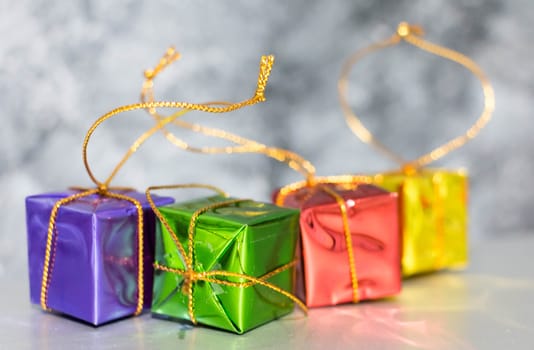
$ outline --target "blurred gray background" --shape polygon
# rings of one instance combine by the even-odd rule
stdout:
[[[534,164],[532,108],[534,72],[532,68],[534,3],[530,1],[314,1],[113,1],[0,1],[0,114],[2,118],[0,136],[0,274],[26,275],[26,243],[24,199],[27,195],[62,189],[72,185],[91,185],[81,162],[81,144],[86,131],[95,119],[116,106],[137,102],[144,69],[154,66],[169,45],[175,45],[184,57],[155,81],[158,99],[199,102],[211,100],[238,101],[249,97],[254,91],[259,59],[263,53],[277,55],[267,93],[267,102],[225,115],[190,114],[186,119],[229,130],[268,144],[295,150],[314,163],[321,175],[390,170],[396,166],[359,140],[346,127],[338,102],[336,84],[342,62],[352,52],[391,35],[400,21],[419,23],[425,28],[427,39],[467,54],[484,69],[496,89],[496,112],[490,125],[471,143],[433,165],[448,168],[467,168],[470,174],[470,232],[473,245],[492,236],[533,233],[534,223],[532,211]],[[374,133],[408,157],[418,156],[465,130],[482,110],[482,95],[477,80],[462,68],[403,44],[370,56],[354,67],[350,88],[351,104]],[[207,156],[186,154],[165,142],[159,133],[137,153],[113,184],[145,189],[148,185],[198,181],[218,185],[237,196],[268,200],[273,188],[301,178],[297,173],[260,155]],[[121,116],[99,128],[88,150],[96,176],[103,180],[134,139],[152,124],[150,118],[140,111]],[[195,145],[220,144],[197,136],[180,133]]]

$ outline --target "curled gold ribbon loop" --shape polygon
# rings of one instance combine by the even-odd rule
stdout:
[[[98,118],[88,130],[82,145],[82,155],[84,166],[92,182],[96,185],[96,189],[80,189],[81,191],[56,202],[51,213],[48,227],[41,283],[40,305],[45,310],[51,310],[48,306],[48,291],[53,269],[53,265],[55,253],[54,237],[57,236],[56,229],[56,220],[60,207],[81,198],[95,194],[107,197],[130,202],[136,207],[137,215],[138,260],[137,273],[137,283],[138,291],[135,315],[142,312],[144,295],[143,246],[144,237],[143,228],[143,211],[141,203],[132,197],[111,191],[116,187],[110,187],[111,181],[126,162],[148,138],[168,124],[189,111],[194,110],[212,113],[223,113],[232,111],[261,102],[265,101],[264,92],[274,60],[274,56],[264,56],[261,60],[256,91],[252,98],[236,103],[226,103],[222,106],[214,107],[207,104],[198,104],[185,102],[167,101],[156,101],[126,105],[118,107]],[[155,126],[142,134],[130,147],[119,163],[115,167],[108,178],[104,182],[100,182],[94,175],[89,165],[87,154],[87,147],[94,132],[103,122],[112,117],[122,113],[139,109],[153,109],[156,108],[180,108],[181,110],[168,117],[159,119]],[[173,50],[169,49],[156,68],[150,72],[144,72],[147,79],[156,74],[168,64],[180,56]]]
[[[83,161],[89,176],[94,183],[98,186],[100,183],[93,174],[90,168],[87,157],[87,147],[91,137],[97,127],[106,120],[112,117],[125,112],[141,109],[166,108],[180,108],[186,110],[194,110],[211,113],[224,113],[233,111],[254,104],[265,101],[264,92],[274,60],[274,56],[263,56],[260,62],[260,71],[258,77],[257,87],[253,97],[243,101],[235,103],[226,103],[222,106],[210,106],[210,104],[201,104],[173,101],[156,101],[131,104],[118,107],[100,117],[89,129],[84,140],[82,147],[82,153]],[[109,184],[117,172],[124,163],[119,163],[112,173],[104,183],[105,185]],[[162,125],[157,124],[153,133],[162,128],[162,127],[180,116],[181,115],[173,115]]]
[[[315,175],[315,167],[308,161],[296,153],[283,149],[274,147],[270,147],[255,141],[218,129],[206,127],[199,124],[189,123],[182,120],[175,119],[172,123],[179,127],[203,134],[210,137],[214,137],[226,140],[232,142],[236,146],[218,147],[195,147],[190,145],[182,139],[179,138],[165,128],[160,129],[171,143],[180,148],[194,153],[215,154],[252,153],[258,153],[263,154],[280,162],[286,163],[290,168],[300,173],[307,179],[308,183],[312,183]],[[172,48],[169,49],[158,63],[155,68],[145,71],[145,79],[141,93],[141,102],[154,102],[153,82],[157,75],[180,57]],[[257,87],[255,96],[262,99],[264,94],[265,88],[271,68],[273,60],[272,56],[264,56],[261,61]],[[157,113],[156,108],[148,108],[147,111],[156,121],[161,121],[165,117]],[[210,105],[226,106],[229,102],[210,102],[205,104]],[[151,72],[147,76],[147,72]]]
[[[231,199],[220,202],[207,205],[195,211],[190,220],[188,228],[188,246],[187,252],[174,230],[156,206],[151,195],[151,191],[163,189],[205,188],[213,190],[226,197],[228,195],[221,190],[211,185],[195,184],[181,184],[177,185],[154,186],[150,187],[146,190],[146,197],[152,209],[173,240],[184,262],[185,269],[178,269],[163,265],[158,262],[153,263],[155,269],[177,274],[184,277],[184,281],[182,286],[182,290],[188,297],[188,312],[190,319],[193,324],[197,324],[197,321],[194,310],[194,298],[193,291],[195,282],[202,281],[240,288],[245,288],[256,285],[261,285],[281,294],[294,302],[305,312],[307,312],[307,308],[303,302],[294,295],[273,284],[266,281],[267,279],[296,265],[297,261],[294,260],[260,277],[254,277],[249,275],[221,270],[207,271],[198,272],[194,269],[195,263],[194,239],[196,228],[196,224],[200,216],[207,211],[232,205],[251,200],[247,199]],[[230,277],[244,280],[247,282],[232,282],[220,277]]]
[[[422,167],[441,158],[447,154],[462,146],[477,135],[480,131],[490,120],[495,107],[494,90],[486,75],[476,63],[466,56],[458,52],[422,39],[423,31],[421,27],[402,22],[398,27],[396,33],[387,39],[364,48],[351,55],[343,65],[338,83],[339,100],[347,123],[354,134],[365,143],[369,144],[400,165],[404,173],[412,174]],[[359,117],[355,114],[346,98],[349,75],[354,64],[364,56],[374,52],[397,44],[404,41],[420,49],[452,61],[468,69],[481,83],[484,99],[484,108],[477,120],[465,133],[450,140],[442,145],[412,161],[407,161],[390,148],[386,146],[375,138],[371,132],[364,126]]]

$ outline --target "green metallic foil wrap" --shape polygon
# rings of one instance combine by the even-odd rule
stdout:
[[[401,173],[383,173],[375,176],[375,184],[391,191],[398,191],[401,205],[401,220],[403,240],[403,255],[402,259],[403,275],[408,276],[448,268],[464,267],[467,263],[468,257],[467,218],[467,206],[468,178],[464,172],[433,169],[424,169],[412,175],[408,175]]]
[[[243,274],[258,278],[284,265],[294,261],[299,227],[299,214],[298,210],[279,207],[271,204],[249,201],[245,201],[229,206],[210,210],[200,215],[197,220],[194,237],[194,270],[200,272],[217,270]],[[199,324],[222,329],[240,334],[291,312],[295,303],[278,292],[258,284],[247,287],[238,287],[198,280],[193,283],[193,294],[194,316]],[[156,269],[154,279],[154,289],[152,307],[152,313],[162,317],[190,321],[188,310],[189,295],[185,292],[183,275]],[[195,211],[211,204],[228,200],[220,195],[157,208],[177,235],[186,252],[189,248],[188,237],[188,227],[192,216]],[[185,264],[174,241],[165,227],[158,221],[156,236],[155,262],[176,269],[185,269]],[[295,283],[294,266],[267,279],[272,284],[293,294]],[[231,282],[248,282],[243,279],[227,278]]]

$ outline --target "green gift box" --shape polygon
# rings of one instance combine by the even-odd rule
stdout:
[[[249,200],[238,200],[221,196],[211,197],[160,207],[156,235],[155,269],[152,311],[157,316],[188,321],[226,330],[240,334],[291,312],[297,299],[292,295],[295,283],[296,246],[299,229],[299,211]]]

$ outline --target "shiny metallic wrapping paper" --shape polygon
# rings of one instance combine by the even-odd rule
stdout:
[[[467,175],[462,171],[455,171],[432,169],[424,169],[412,175],[408,175],[401,173],[387,173],[378,175],[374,177],[376,184],[391,191],[398,191],[400,200],[401,218],[401,228],[403,239],[403,254],[402,259],[403,275],[408,276],[448,268],[464,267],[468,260],[467,211],[468,183]]]
[[[195,262],[194,267],[195,271],[203,271],[220,270],[260,277],[294,260],[298,235],[298,210],[283,208],[270,204],[251,201],[246,201],[230,206],[211,210],[199,216],[196,225],[194,237]],[[240,334],[265,323],[289,313],[293,310],[294,303],[283,295],[265,287],[258,285],[243,288],[202,281],[195,281],[193,291],[194,311],[195,317],[199,324],[222,329]],[[155,270],[152,312],[160,317],[189,321],[188,306],[188,296],[183,289],[184,276],[165,271]],[[185,249],[189,249],[187,232],[191,217],[195,211],[210,204],[229,199],[221,196],[215,196],[206,198],[162,207],[158,209],[174,230]],[[185,265],[172,238],[166,229],[160,223],[157,225],[155,262],[177,269],[185,269]],[[269,278],[267,281],[291,293],[294,293],[294,268],[290,268]]]
[[[101,324],[131,315],[136,310],[137,296],[137,215],[135,206],[129,202],[96,195],[92,195],[61,206],[57,215],[54,247],[55,253],[48,293],[48,306],[55,311],[95,325]],[[67,191],[29,196],[26,200],[28,251],[30,290],[31,303],[39,304],[48,225],[52,208],[57,201],[74,193],[74,191]],[[118,192],[134,198],[142,203],[144,224],[144,284],[145,288],[144,301],[145,307],[150,305],[153,273],[152,268],[154,248],[155,217],[143,194],[131,191]],[[173,202],[173,198],[155,197],[157,205],[169,204]]]
[[[398,220],[398,209],[397,194],[388,192],[372,185],[360,185],[353,189],[348,189],[344,186],[330,184],[325,186],[330,186],[344,199],[346,204],[355,262],[355,270],[357,275],[359,300],[377,299],[392,296],[399,293],[401,289],[401,278],[400,257],[401,251]],[[305,187],[290,194],[285,199],[284,205],[302,209],[300,220],[303,273],[303,278],[300,282],[304,287],[307,307],[318,307],[353,302],[353,290],[347,248],[339,205],[333,197],[318,187]]]

